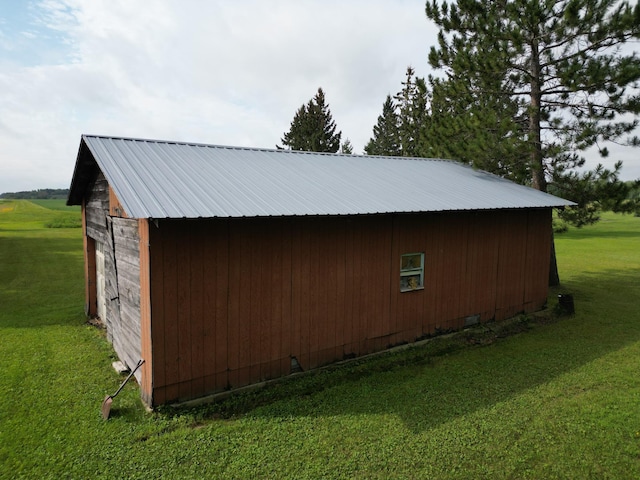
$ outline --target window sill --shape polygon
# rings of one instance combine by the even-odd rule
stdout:
[[[403,293],[409,292],[420,291],[424,290],[424,287],[416,287],[418,288],[410,289],[400,289],[400,292]]]

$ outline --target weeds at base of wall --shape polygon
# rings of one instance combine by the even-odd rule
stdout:
[[[246,414],[257,408],[284,399],[294,397],[303,398],[333,387],[358,380],[377,373],[392,371],[403,368],[431,364],[439,358],[468,348],[489,346],[500,340],[529,331],[534,328],[559,321],[562,317],[557,308],[554,307],[530,314],[523,314],[498,322],[491,322],[480,324],[455,332],[438,332],[430,337],[413,343],[396,346],[391,349],[352,359],[348,359],[316,369],[292,374],[288,376],[182,403],[158,407],[156,413],[173,417],[188,413],[196,419],[193,426],[197,428],[207,421],[233,419]]]
[[[88,317],[86,323],[98,329],[98,330],[106,332],[106,327],[102,320],[99,317],[95,316],[90,316],[92,317]]]

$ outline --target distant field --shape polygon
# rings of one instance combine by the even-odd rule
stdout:
[[[340,479],[432,478],[437,479],[640,479],[640,218],[607,214],[599,224],[555,237],[562,286],[549,294],[549,306],[555,306],[559,292],[574,294],[576,315],[531,323],[524,316],[515,323],[520,333],[503,338],[497,325],[484,326],[452,340],[445,336],[420,347],[293,379],[258,393],[237,396],[217,405],[173,411],[170,407],[148,414],[140,403],[138,386],[133,381],[114,399],[111,419],[104,423],[99,413],[103,396],[116,390],[122,380],[109,365],[115,357],[102,332],[85,324],[82,243],[80,228],[44,228],[61,213],[26,201],[0,202],[0,477],[15,479],[101,478]]]
[[[71,211],[75,211],[80,212],[81,209],[80,206],[66,206],[66,199],[57,199],[53,200],[29,200],[30,202],[48,209],[54,210]]]

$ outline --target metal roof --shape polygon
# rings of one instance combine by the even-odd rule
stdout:
[[[103,173],[130,218],[184,218],[337,215],[556,207],[569,206],[573,203],[453,161],[426,159],[329,154],[283,150],[256,149],[164,141],[83,135],[68,203],[80,203],[93,162],[89,154]]]

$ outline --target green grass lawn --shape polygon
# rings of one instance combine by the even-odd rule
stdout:
[[[550,306],[561,291],[574,294],[577,315],[549,322],[522,323],[524,332],[460,349],[461,341],[443,337],[424,346],[293,379],[258,393],[236,397],[220,405],[175,411],[168,408],[148,414],[140,404],[138,388],[132,381],[114,401],[111,420],[103,422],[99,407],[105,395],[114,392],[121,380],[109,366],[114,354],[99,330],[85,324],[80,228],[44,228],[56,212],[24,200],[0,203],[0,478],[534,478],[640,478],[640,247],[640,218],[608,214],[598,225],[558,235],[555,241],[563,286],[550,294]]]

